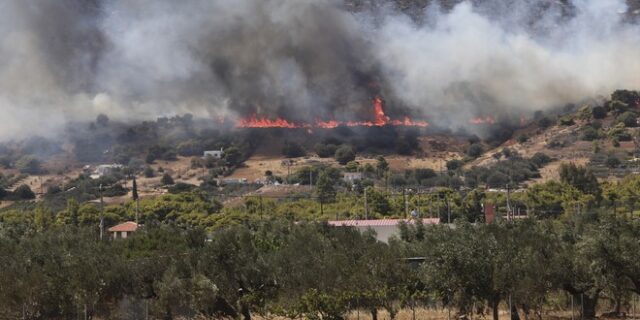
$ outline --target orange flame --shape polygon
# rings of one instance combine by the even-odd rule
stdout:
[[[479,117],[473,118],[470,120],[469,121],[470,124],[474,124],[478,125],[483,124],[495,124],[496,122],[495,118],[494,118],[490,116],[485,116],[487,117]]]
[[[341,125],[350,127],[365,126],[369,127],[390,125],[401,126],[428,127],[427,121],[414,121],[407,117],[402,120],[391,120],[385,113],[383,107],[383,101],[380,97],[376,97],[373,101],[374,113],[374,121],[357,121],[317,120],[312,124],[306,123],[295,123],[282,118],[272,119],[264,117],[259,117],[254,114],[250,117],[238,120],[237,127],[244,128],[330,128],[335,128]]]

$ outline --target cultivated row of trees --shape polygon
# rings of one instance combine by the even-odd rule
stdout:
[[[586,318],[593,318],[597,310],[621,313],[627,310],[633,293],[640,294],[640,221],[627,215],[588,212],[563,217],[559,220],[504,222],[489,225],[462,223],[451,226],[404,225],[399,238],[387,244],[376,241],[372,234],[361,234],[352,229],[331,227],[321,223],[295,223],[279,220],[266,220],[222,228],[210,233],[197,229],[187,229],[149,223],[129,239],[111,241],[98,239],[96,228],[52,225],[38,228],[30,223],[1,227],[0,235],[0,317],[35,319],[85,316],[106,318],[141,317],[147,314],[154,318],[201,315],[207,317],[223,316],[248,319],[257,314],[313,319],[343,319],[351,309],[366,310],[375,316],[378,310],[385,309],[394,317],[401,308],[445,306],[460,316],[481,313],[497,317],[498,307],[510,301],[515,312],[540,317],[555,303],[567,309],[572,295]]]

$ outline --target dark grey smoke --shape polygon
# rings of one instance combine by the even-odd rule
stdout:
[[[640,61],[635,57],[640,51],[640,33],[635,21],[637,7],[628,7],[623,0],[513,0],[437,1],[329,0],[55,0],[5,0],[0,3],[0,107],[3,112],[0,133],[3,137],[55,131],[68,121],[94,118],[100,112],[117,119],[139,119],[188,112],[201,116],[235,117],[254,113],[298,119],[350,119],[366,117],[372,96],[382,94],[387,101],[387,113],[397,116],[412,114],[429,118],[431,122],[454,128],[467,126],[469,118],[481,115],[518,115],[603,95],[619,87],[640,88]]]

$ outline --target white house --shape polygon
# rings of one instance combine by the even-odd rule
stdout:
[[[100,177],[111,174],[112,173],[116,170],[123,168],[123,166],[118,164],[105,164],[101,165],[98,165],[94,171],[94,175],[92,175],[92,179],[94,177]]]
[[[364,175],[360,172],[344,172],[343,175],[343,180],[347,182],[353,182],[357,180],[362,180],[363,176]]]
[[[219,150],[204,151],[204,152],[203,158],[207,158],[205,157],[210,156],[216,159],[220,159],[224,156],[224,152],[222,148]]]
[[[360,232],[364,232],[368,230],[372,230],[376,232],[376,240],[387,243],[391,237],[400,235],[400,223],[415,224],[415,219],[381,219],[379,220],[346,220],[328,221],[329,225],[337,227],[352,227]],[[425,218],[421,220],[424,225],[437,224],[440,222],[440,218]]]

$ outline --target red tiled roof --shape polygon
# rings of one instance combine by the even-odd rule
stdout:
[[[137,230],[138,226],[139,225],[135,222],[129,221],[117,225],[112,227],[107,230],[110,232],[133,232]]]
[[[412,219],[381,219],[379,220],[340,220],[328,221],[328,224],[334,226],[349,226],[354,227],[358,226],[363,227],[386,226],[394,226],[398,225],[402,222],[409,224],[413,224],[416,222]],[[438,218],[424,218],[422,220],[423,224],[438,224],[441,220]]]

